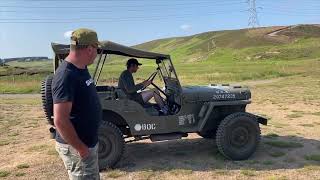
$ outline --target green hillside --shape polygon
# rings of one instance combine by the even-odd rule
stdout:
[[[320,69],[320,25],[298,25],[296,26],[288,26],[266,27],[254,29],[228,30],[207,32],[190,36],[161,39],[148,42],[134,46],[136,48],[150,51],[170,54],[182,84],[200,84],[217,83],[240,82],[246,80],[256,80],[298,75],[306,76],[319,75]],[[39,92],[39,82],[46,74],[50,73],[51,63],[32,62],[33,64],[13,62],[7,67],[0,67],[0,93],[8,93]],[[101,83],[116,83],[119,75],[125,67],[124,63],[127,58],[113,56],[108,59],[101,76]],[[155,64],[153,61],[140,59],[143,63],[140,72],[134,75],[138,80],[146,78],[155,70]],[[35,73],[13,73],[27,70]],[[22,71],[21,68],[27,68]],[[89,69],[93,69],[92,65]]]
[[[300,25],[292,28],[284,26],[260,28],[252,30],[252,29],[231,30],[223,31],[216,31],[203,33],[185,37],[170,38],[152,41],[135,46],[136,48],[146,50],[170,54],[176,61],[183,62],[202,61],[211,60],[215,57],[218,58],[224,50],[229,51],[237,51],[233,55],[236,59],[243,58],[243,53],[251,52],[248,57],[253,57],[252,51],[259,53],[268,52],[268,50],[274,51],[275,48],[282,49],[288,49],[288,46],[300,45],[313,46],[316,44],[312,44],[313,40],[317,41],[320,36],[320,25]],[[272,37],[267,34],[285,28],[290,28],[279,32],[277,36]],[[311,39],[311,41],[302,43],[298,41],[302,39]],[[282,51],[276,56],[281,58]],[[297,57],[300,56],[298,52]],[[240,54],[240,57],[236,56]],[[292,58],[294,58],[293,54]]]
[[[201,84],[215,82],[233,82],[246,80],[265,79],[301,74],[306,73],[308,67],[319,68],[320,50],[320,25],[299,25],[297,26],[286,26],[268,27],[253,29],[249,29],[218,31],[208,32],[185,37],[179,37],[156,40],[133,46],[136,48],[150,51],[170,54],[179,76],[184,84]],[[103,72],[104,77],[108,80],[116,78],[120,72],[125,60],[119,61],[119,58],[112,58],[109,64]],[[154,63],[146,60],[142,69],[139,73],[142,76],[152,72]],[[276,31],[275,35],[269,35]]]

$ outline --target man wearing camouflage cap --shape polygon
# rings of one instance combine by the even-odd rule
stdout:
[[[66,58],[59,66],[53,78],[52,87],[52,91],[54,107],[54,123],[57,130],[56,138],[56,149],[64,163],[69,175],[69,179],[88,179],[93,180],[100,179],[98,163],[98,136],[97,132],[102,116],[102,110],[94,83],[88,71],[87,66],[93,63],[97,55],[97,49],[99,44],[96,32],[83,28],[73,31],[71,38],[70,52]]]

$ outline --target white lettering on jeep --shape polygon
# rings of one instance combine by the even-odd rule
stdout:
[[[227,93],[225,94],[214,94],[213,97],[214,100],[221,99],[235,99],[236,98],[235,94]]]
[[[139,131],[144,130],[142,131],[151,130],[155,130],[156,128],[156,124],[136,124],[134,127],[134,129],[137,131]]]
[[[195,119],[194,114],[190,114],[186,115],[178,116],[178,123],[180,126],[188,124],[193,124],[195,123]]]

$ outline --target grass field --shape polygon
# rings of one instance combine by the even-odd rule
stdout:
[[[320,71],[307,74],[289,76],[267,80],[249,81],[243,82],[251,88],[253,96],[253,102],[249,107],[247,111],[269,117],[269,126],[261,126],[263,138],[257,152],[249,159],[245,161],[228,161],[218,151],[214,141],[202,139],[194,133],[181,140],[156,143],[152,143],[148,140],[127,144],[125,153],[122,159],[114,170],[107,170],[100,173],[103,179],[170,179],[174,180],[183,179],[264,179],[269,180],[282,179],[319,179],[320,163],[320,134],[318,130],[320,126],[320,96],[317,91],[320,87]],[[54,148],[54,140],[49,140],[48,130],[41,107],[39,95],[0,95],[0,154],[0,178],[7,179],[67,179],[66,171]]]

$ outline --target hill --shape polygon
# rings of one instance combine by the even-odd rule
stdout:
[[[44,61],[51,60],[47,57],[39,57],[33,56],[35,57],[22,57],[10,58],[0,59],[3,63],[14,62],[12,61],[23,62],[40,61]]]
[[[320,38],[320,25],[296,25],[294,26],[283,26],[265,27],[254,29],[227,30],[223,31],[212,31],[184,37],[178,37],[155,40],[134,46],[135,48],[146,50],[170,54],[177,61],[188,62],[209,60],[215,57],[218,58],[224,50],[235,50],[250,54],[247,55],[251,56],[255,56],[255,54],[249,53],[249,51],[256,48],[263,50],[256,53],[266,52],[264,50],[269,50],[275,47],[284,47],[287,45],[292,45],[299,44],[298,40],[305,39]],[[279,51],[281,52],[272,54],[277,54],[276,57],[282,57],[282,53],[288,54],[284,51]],[[309,50],[311,57],[315,52]],[[301,55],[295,53],[297,58]],[[237,57],[241,59],[241,52],[239,52],[240,57]],[[308,49],[310,44],[306,44]],[[299,50],[304,52],[304,48]],[[291,59],[296,57],[287,57]],[[247,59],[247,57],[243,58]]]
[[[253,29],[248,29],[217,31],[207,32],[184,37],[176,37],[156,40],[144,43],[134,46],[136,48],[150,51],[170,54],[178,74],[179,78],[183,85],[198,84],[239,82],[247,80],[263,80],[273,78],[300,75],[304,76],[315,75],[319,75],[320,63],[320,25],[295,25],[293,26],[284,26],[264,27]],[[52,73],[52,65],[51,61],[45,61],[23,62],[14,61],[0,68],[0,93],[16,93],[39,92],[40,86],[40,81],[48,74]],[[125,68],[124,63],[127,58],[110,56],[107,60],[99,80],[100,84],[116,83],[120,73]],[[139,59],[144,64],[138,74],[134,74],[136,79],[146,79],[155,69],[155,63],[149,60]],[[93,70],[95,66],[90,66],[89,70]]]

